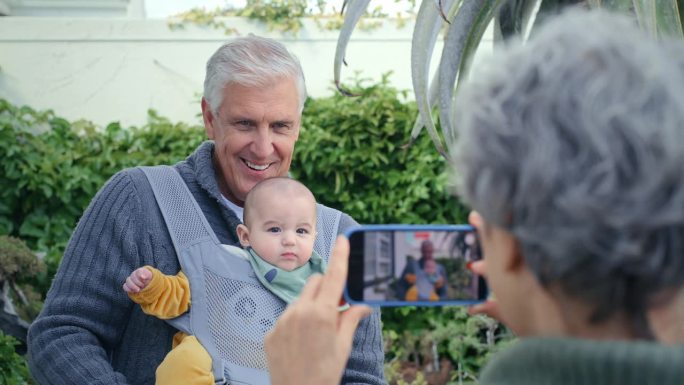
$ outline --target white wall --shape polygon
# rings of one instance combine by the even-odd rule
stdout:
[[[13,16],[64,17],[81,17],[85,16],[92,17],[144,17],[144,0],[0,0],[0,13]]]
[[[59,115],[71,120],[83,118],[102,125],[119,120],[124,126],[145,124],[148,109],[154,109],[172,121],[199,123],[199,103],[206,61],[216,48],[230,37],[219,31],[191,26],[181,31],[171,31],[165,21],[116,19],[0,17],[0,96],[15,104],[41,109],[52,109]],[[347,51],[348,67],[343,68],[343,78],[360,70],[364,76],[378,81],[383,73],[393,71],[392,84],[401,89],[410,89],[410,45],[413,26],[410,22],[402,29],[397,29],[394,22],[386,20],[382,28],[371,32],[355,31]],[[296,36],[268,32],[264,26],[243,19],[231,18],[226,21],[242,34],[253,33],[276,38],[281,41],[301,59],[310,96],[326,96],[331,94],[334,55],[338,31],[321,31],[313,21],[305,20],[305,29]],[[439,42],[432,63],[438,63],[441,46]]]

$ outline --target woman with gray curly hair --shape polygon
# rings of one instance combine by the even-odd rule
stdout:
[[[455,167],[460,173],[457,181],[462,198],[475,210],[470,220],[478,229],[486,260],[488,281],[497,299],[500,316],[518,336],[543,338],[525,339],[502,355],[483,373],[483,383],[641,383],[682,383],[684,372],[676,360],[684,359],[683,349],[615,340],[649,340],[657,336],[673,342],[684,337],[684,317],[670,324],[670,332],[655,327],[647,315],[667,304],[677,310],[676,299],[684,282],[684,154],[684,49],[680,43],[654,41],[638,30],[631,20],[606,13],[571,11],[540,30],[528,44],[509,47],[492,60],[494,64],[460,92]]]
[[[487,279],[497,301],[482,305],[473,312],[492,310],[522,339],[492,360],[481,376],[480,384],[681,384],[684,378],[684,178],[684,47],[681,42],[657,42],[644,35],[630,19],[605,13],[573,10],[542,27],[528,43],[505,47],[491,60],[492,66],[460,90],[456,117],[458,131],[454,161],[459,194],[474,208],[469,221],[477,227],[484,254]],[[268,339],[266,347],[270,363],[275,384],[286,384],[287,373],[327,353],[313,344],[317,336],[327,339],[326,346],[348,352],[351,335],[349,328],[363,312],[337,315],[333,312],[335,296],[342,290],[347,244],[341,240],[329,275],[312,283],[304,300],[287,310]],[[328,370],[339,374],[343,365],[341,360]],[[335,383],[339,376],[326,381],[314,376],[318,383]],[[278,357],[296,357],[300,360],[282,360]]]

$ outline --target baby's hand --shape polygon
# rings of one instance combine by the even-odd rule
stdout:
[[[137,293],[144,289],[150,282],[153,275],[151,271],[144,267],[141,267],[132,272],[126,280],[123,285],[123,289],[128,293]]]

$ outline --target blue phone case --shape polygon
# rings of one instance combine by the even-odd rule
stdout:
[[[419,300],[415,301],[391,300],[370,300],[358,301],[351,298],[349,294],[349,286],[345,285],[344,297],[347,302],[351,304],[363,304],[375,307],[421,306],[467,306],[479,303],[484,302],[489,293],[486,287],[482,299],[474,300],[443,300],[431,301]],[[422,225],[388,224],[376,225],[363,225],[351,227],[345,232],[345,236],[349,239],[355,232],[375,231],[471,231],[475,230],[473,226],[467,224],[445,225]],[[352,274],[351,270],[348,274]]]

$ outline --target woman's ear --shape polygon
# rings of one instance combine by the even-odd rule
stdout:
[[[238,237],[241,246],[246,247],[250,246],[249,237],[249,229],[243,224],[239,224],[236,230]]]
[[[507,232],[511,239],[511,244],[510,246],[511,254],[508,260],[508,267],[512,270],[516,270],[522,268],[526,268],[525,259],[522,253],[519,242],[509,233]]]
[[[495,232],[495,239],[499,246],[502,266],[505,271],[516,272],[526,267],[524,257],[518,241],[509,231],[499,228],[490,229],[490,231]]]

